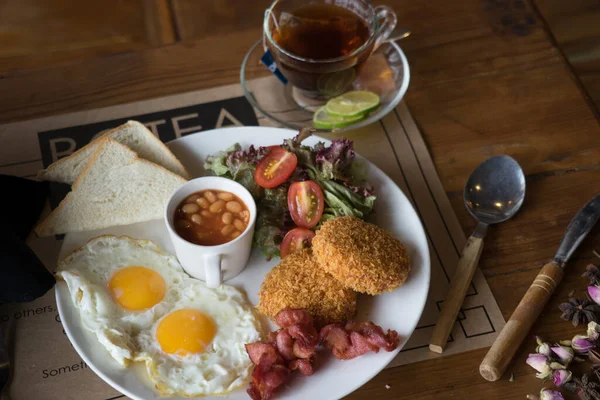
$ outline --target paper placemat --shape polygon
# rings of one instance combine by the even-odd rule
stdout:
[[[243,96],[240,85],[230,85],[216,88],[115,106],[9,124],[0,126],[0,173],[35,179],[37,172],[59,158],[69,155],[86,144],[99,133],[119,125],[129,119],[140,120],[165,142],[198,131],[237,125],[275,125],[253,109]],[[355,150],[378,166],[399,185],[411,201],[425,226],[431,253],[431,288],[424,312],[416,331],[389,367],[440,357],[428,350],[428,344],[452,275],[465,242],[465,236],[447,198],[421,134],[406,105],[402,103],[382,120],[369,126],[342,134],[355,142]],[[72,348],[61,326],[52,289],[47,295],[31,303],[0,306],[0,323],[7,333],[14,369],[9,394],[11,400],[25,400],[41,398],[48,400],[65,400],[85,398],[89,400],[112,400],[125,398],[95,375]],[[505,322],[481,271],[478,269],[443,356],[490,346]],[[51,272],[55,269],[61,241],[55,238],[37,238],[32,235],[27,242]]]

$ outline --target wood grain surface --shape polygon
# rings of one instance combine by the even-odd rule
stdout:
[[[569,63],[572,65],[575,77],[581,85],[583,92],[595,106],[597,112],[600,112],[600,54],[598,50],[600,43],[600,4],[594,0],[574,0],[570,1],[552,0],[536,0],[537,8],[547,24],[551,35]]]
[[[559,0],[536,0],[536,5],[520,0],[410,1],[390,0],[382,2],[397,10],[400,26],[412,29],[411,37],[401,42],[411,66],[411,83],[406,99],[428,145],[442,181],[465,232],[469,235],[476,224],[462,204],[462,188],[471,170],[488,156],[508,153],[520,162],[527,176],[527,195],[523,208],[512,220],[489,229],[480,265],[507,321],[541,268],[552,258],[566,227],[575,212],[600,189],[600,128],[586,80],[577,75],[584,71],[594,78],[598,64],[582,62],[585,68],[570,65],[564,56],[571,39],[559,40],[553,29],[570,34],[569,24],[561,27]],[[11,21],[0,21],[0,123],[117,104],[237,82],[241,60],[249,46],[260,37],[263,12],[267,1],[221,0],[124,1],[108,0],[95,7],[86,1],[86,10],[74,0],[6,0],[1,3],[3,16],[10,9]],[[524,399],[526,394],[538,393],[543,383],[534,377],[533,370],[524,363],[527,354],[535,349],[534,332],[552,343],[581,332],[559,318],[557,306],[573,290],[583,298],[586,283],[580,276],[586,264],[594,260],[592,249],[600,246],[600,228],[596,228],[575,254],[559,286],[501,381],[486,382],[477,371],[487,349],[385,370],[348,398],[353,400],[392,399]],[[598,12],[597,3],[590,0],[578,20],[581,35],[591,23],[583,15]],[[52,15],[25,12],[16,6],[23,3],[37,9],[44,3],[52,4]],[[572,45],[581,60],[586,60],[593,45],[588,48]],[[79,35],[77,26],[93,13],[85,29],[90,36]],[[40,28],[25,30],[17,27],[18,18]]]
[[[174,38],[171,14],[169,10],[167,0],[115,0],[91,1],[59,0],[1,0],[0,5],[0,72],[23,68],[54,65],[66,62],[172,43]]]

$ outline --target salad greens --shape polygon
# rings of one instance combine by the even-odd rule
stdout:
[[[251,147],[244,149],[237,143],[227,149],[207,158],[204,167],[219,176],[223,176],[237,181],[249,190],[256,202],[258,210],[254,237],[254,245],[262,249],[267,257],[279,256],[279,245],[287,232],[294,227],[287,205],[288,190],[291,183],[300,181],[313,180],[318,184],[323,192],[325,208],[318,226],[325,221],[340,216],[353,216],[364,220],[372,211],[376,198],[371,187],[366,180],[366,165],[355,158],[352,141],[344,138],[334,140],[329,147],[320,141],[313,148],[300,143],[313,132],[307,128],[294,138],[285,140],[282,146],[285,150],[292,152],[297,156],[298,162],[296,169],[287,181],[272,189],[263,188],[256,183],[254,176],[257,164],[270,150],[266,147]]]

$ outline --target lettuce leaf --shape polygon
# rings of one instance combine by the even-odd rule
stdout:
[[[245,150],[238,144],[207,158],[204,167],[217,175],[233,179],[247,188],[256,200],[258,210],[254,238],[254,245],[260,248],[268,258],[279,256],[279,246],[286,232],[294,226],[287,205],[287,193],[291,183],[300,181],[313,180],[321,187],[325,200],[324,213],[317,228],[326,220],[342,216],[351,216],[364,219],[372,212],[376,198],[373,194],[373,189],[366,180],[366,164],[361,160],[356,159],[352,142],[344,138],[334,140],[329,147],[321,142],[312,147],[301,144],[302,140],[313,132],[304,129],[295,138],[284,140],[283,147],[297,156],[298,162],[297,168],[285,183],[275,188],[265,190],[254,181],[254,174],[257,164],[268,152],[268,148],[251,146]]]

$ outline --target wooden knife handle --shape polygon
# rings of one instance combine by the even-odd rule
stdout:
[[[467,240],[450,285],[447,296],[442,305],[441,312],[433,332],[429,347],[431,351],[438,353],[442,353],[447,341],[449,335],[454,325],[467,291],[477,267],[483,246],[483,239],[472,236]]]
[[[520,302],[510,319],[502,330],[480,365],[480,373],[487,381],[495,381],[500,379],[528,333],[563,277],[563,269],[552,261],[544,266]]]

